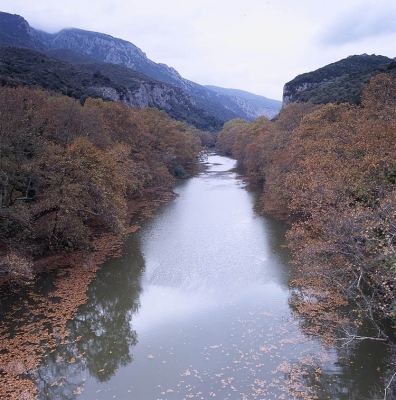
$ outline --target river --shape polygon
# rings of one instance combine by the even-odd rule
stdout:
[[[130,236],[124,246],[122,258],[106,261],[90,285],[86,304],[79,307],[77,315],[67,323],[69,338],[47,353],[35,376],[39,390],[39,399],[131,399],[135,400],[168,399],[315,399],[361,399],[369,396],[371,390],[380,387],[385,369],[386,348],[379,343],[368,342],[355,344],[342,348],[326,348],[319,339],[304,334],[301,321],[292,314],[289,306],[290,254],[282,247],[286,226],[270,218],[257,215],[254,210],[259,194],[248,190],[234,160],[216,155],[210,155],[204,172],[191,179],[179,182],[174,190],[179,195],[172,203],[159,207],[154,218],[145,221],[140,230]]]

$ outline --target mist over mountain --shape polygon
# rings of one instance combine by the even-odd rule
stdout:
[[[35,31],[22,16],[0,12],[0,46],[7,46],[24,47],[40,51],[45,51],[47,47],[36,35]]]

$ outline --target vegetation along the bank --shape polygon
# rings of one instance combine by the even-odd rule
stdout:
[[[293,103],[285,107],[274,122],[261,117],[252,123],[241,120],[233,120],[226,123],[219,136],[218,147],[224,153],[237,158],[246,169],[252,181],[263,186],[264,190],[260,207],[263,212],[272,213],[292,224],[288,235],[288,244],[294,253],[296,266],[292,307],[308,321],[303,328],[332,339],[337,338],[341,341],[366,338],[359,335],[359,325],[368,318],[374,328],[371,339],[391,341],[396,315],[395,286],[396,262],[396,81],[391,75],[380,74],[371,79],[362,96],[361,105],[341,104],[315,105],[311,103]],[[351,309],[342,306],[352,305],[353,315],[346,315]]]
[[[150,108],[142,109],[131,109],[121,102],[105,102],[101,99],[87,99],[83,105],[77,100],[63,95],[20,87],[16,88],[2,87],[0,93],[0,275],[3,282],[18,283],[29,282],[33,277],[33,260],[39,255],[68,250],[89,249],[92,232],[98,230],[124,234],[128,225],[127,212],[127,201],[139,195],[147,187],[165,187],[176,178],[185,178],[195,171],[198,158],[203,148],[214,144],[213,135],[172,119],[162,111]]]
[[[372,326],[371,339],[387,341],[395,352],[393,332],[396,319],[395,285],[396,258],[396,79],[390,74],[377,74],[366,87],[359,104],[335,104],[291,103],[285,107],[273,122],[261,116],[252,123],[238,118],[225,123],[217,142],[220,152],[237,158],[245,169],[252,183],[262,186],[261,211],[275,216],[292,224],[288,234],[288,246],[292,249],[296,266],[291,306],[301,320],[302,329],[329,342],[369,338],[361,335],[361,325],[369,319]],[[165,112],[150,108],[133,110],[123,103],[87,98],[84,102],[59,94],[38,89],[1,87],[0,92],[0,278],[12,284],[30,282],[34,275],[33,262],[35,257],[50,253],[91,248],[93,231],[112,232],[122,236],[128,228],[127,205],[129,199],[138,197],[146,187],[167,187],[175,178],[185,178],[196,171],[198,158],[204,147],[214,145],[214,135],[168,118]]]

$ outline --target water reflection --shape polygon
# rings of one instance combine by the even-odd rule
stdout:
[[[90,286],[88,293],[89,301],[80,307],[77,316],[72,320],[68,321],[67,326],[69,333],[67,340],[60,344],[47,355],[45,362],[40,367],[38,371],[40,398],[72,398],[82,393],[85,380],[89,377],[94,379],[98,382],[107,382],[115,375],[118,369],[131,363],[133,359],[132,351],[138,341],[136,332],[132,327],[132,317],[138,310],[140,305],[139,298],[141,291],[140,279],[144,263],[137,237],[131,237],[128,244],[128,251],[123,255],[123,259],[108,261],[99,272],[96,280]]]
[[[49,352],[39,371],[38,382],[41,398],[120,399],[146,400],[157,399],[217,398],[226,399],[264,399],[283,398],[354,399],[363,398],[377,381],[383,368],[383,346],[364,348],[366,343],[342,349],[328,349],[317,339],[304,333],[304,321],[293,318],[289,306],[289,253],[280,247],[284,239],[285,226],[269,218],[264,218],[252,212],[258,193],[245,191],[245,184],[237,172],[235,160],[214,155],[200,176],[180,183],[175,190],[181,195],[173,202],[161,208],[154,219],[145,222],[139,232],[128,239],[122,260],[107,261],[89,288],[89,301],[79,309],[77,317],[68,323],[69,339]]]
[[[254,196],[241,188],[245,183],[236,181],[236,173],[232,171],[236,164],[234,160],[222,157],[213,156],[207,171],[198,178],[188,181],[175,189],[183,195],[178,198],[153,220],[149,222],[141,232],[142,246],[146,267],[143,279],[142,311],[135,319],[136,326],[147,325],[148,321],[156,321],[177,316],[202,312],[206,309],[231,304],[237,296],[247,296],[257,290],[272,291],[271,282],[284,285],[287,289],[287,283],[284,279],[287,274],[283,272],[284,266],[268,247],[270,234],[262,219],[252,212]]]
[[[149,223],[142,232],[143,253],[146,262],[145,285],[157,285],[176,288],[183,292],[197,291],[218,293],[223,291],[222,295],[248,287],[253,283],[267,283],[272,280],[283,284],[281,277],[283,265],[273,258],[268,248],[269,236],[268,229],[263,220],[252,212],[254,198],[249,192],[240,189],[244,182],[235,183],[235,174],[228,172],[217,173],[215,177],[209,173],[202,176],[198,179],[193,179],[175,190],[184,194],[177,199],[162,213],[154,220]],[[219,166],[214,165],[215,170],[219,171]]]

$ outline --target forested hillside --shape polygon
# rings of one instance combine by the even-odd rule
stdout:
[[[396,79],[386,74],[379,74],[372,79],[363,92],[361,106],[346,104],[315,105],[311,103],[293,103],[283,108],[275,122],[260,118],[252,123],[241,120],[233,120],[225,124],[217,143],[222,152],[236,157],[245,168],[252,181],[264,188],[261,204],[262,212],[274,214],[292,224],[288,236],[288,245],[294,252],[296,264],[294,297],[291,302],[294,308],[310,322],[305,327],[315,334],[319,333],[330,336],[331,332],[353,338],[364,315],[371,320],[375,335],[380,340],[389,339],[389,321],[396,321],[396,157]],[[343,314],[341,306],[350,303],[355,311],[352,321]]]
[[[137,196],[147,187],[165,187],[176,178],[185,178],[195,171],[202,144],[213,145],[213,138],[209,133],[200,131],[184,123],[172,120],[163,111],[147,108],[143,110],[131,109],[121,102],[105,102],[101,99],[86,99],[83,106],[75,99],[54,93],[22,87],[15,88],[1,87],[0,95],[0,278],[20,283],[32,279],[33,273],[32,265],[33,257],[53,251],[58,251],[90,248],[90,239],[94,226],[101,231],[110,231],[122,236],[128,227],[127,213],[127,202]]]
[[[339,104],[344,102],[348,102],[352,104],[360,104],[363,91],[365,87],[372,77],[380,73],[388,73],[394,76],[396,75],[395,71],[396,63],[390,58],[378,55],[370,55],[365,54],[351,56],[313,71],[299,75],[289,82],[284,85],[283,104],[286,105],[292,102],[311,102],[317,104],[335,103]]]
[[[154,107],[166,111],[168,115],[175,119],[186,122],[200,129],[217,131],[221,129],[223,122],[195,105],[188,96],[180,88],[157,81],[131,69],[117,65],[101,62],[68,50],[59,50],[50,52],[54,57],[32,50],[13,47],[0,47],[0,86],[27,86],[33,88],[50,89],[79,100],[82,104],[88,97],[101,98],[107,101],[121,101],[132,107]]]

